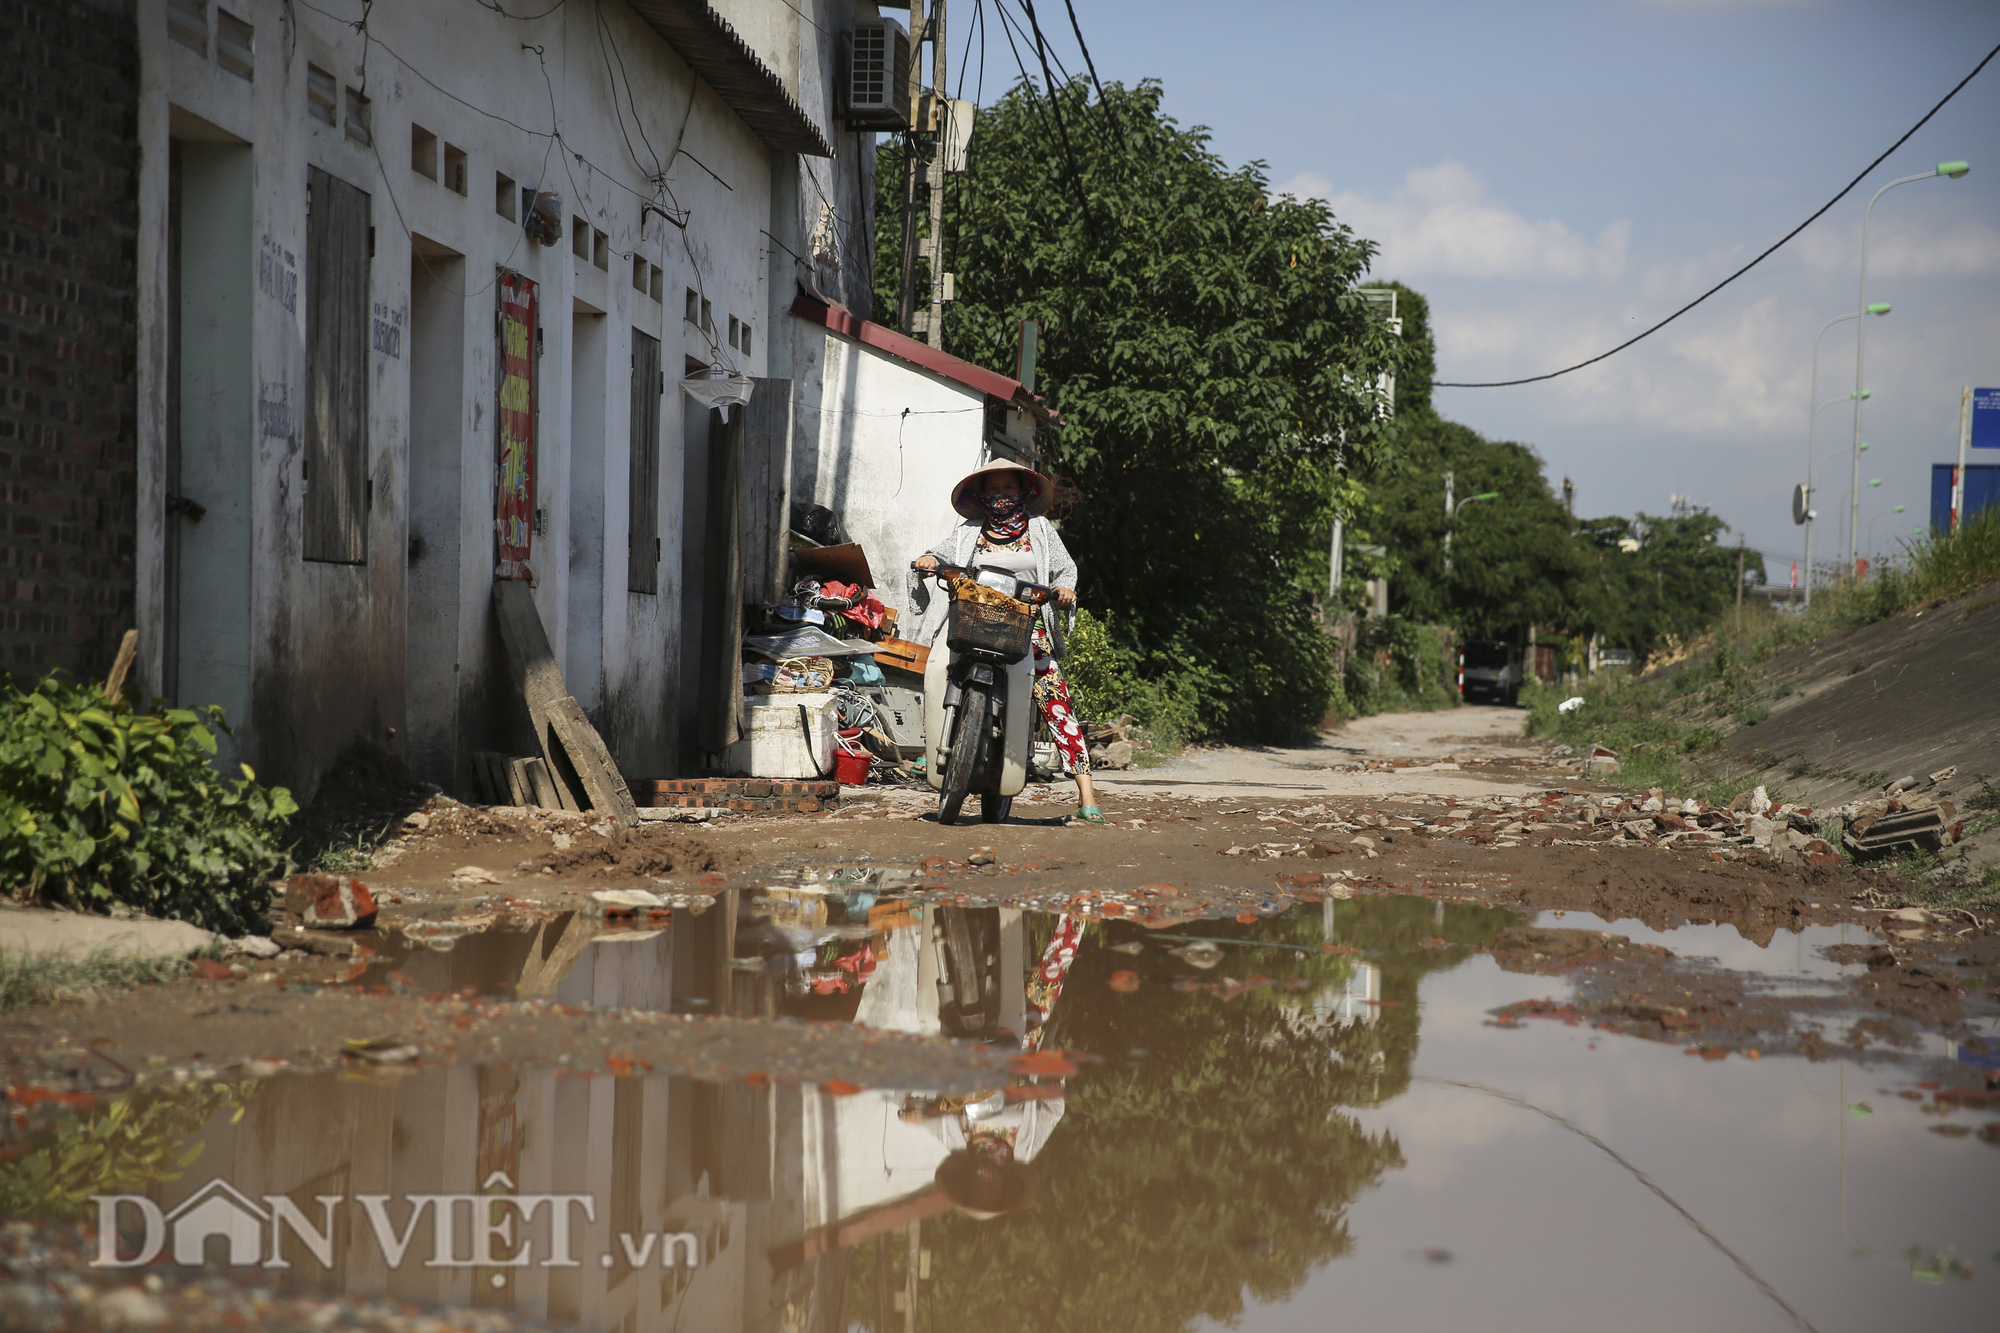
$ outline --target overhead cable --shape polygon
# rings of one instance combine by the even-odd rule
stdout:
[[[1560,370],[1518,379],[1488,382],[1456,382],[1434,381],[1433,388],[1456,387],[1472,388],[1509,387],[1549,380],[1595,364],[1639,342],[1699,305],[1769,257],[1833,207],[1927,123],[2000,53],[2000,45],[1996,45],[1984,58],[1919,120],[1828,201],[1790,231],[1754,258],[1694,299],[1648,328],[1598,355]]]

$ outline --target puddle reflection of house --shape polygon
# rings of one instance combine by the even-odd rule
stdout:
[[[207,1235],[224,1235],[232,1264],[273,1234],[268,1209],[247,1201],[282,1194],[318,1224],[315,1196],[340,1196],[324,1258],[283,1227],[274,1243],[288,1266],[268,1273],[281,1288],[329,1296],[380,1296],[420,1306],[486,1306],[585,1330],[845,1328],[846,1250],[857,1242],[947,1211],[930,1177],[946,1148],[928,1128],[898,1120],[899,1093],[835,1098],[817,1088],[472,1066],[417,1069],[400,1078],[279,1077],[265,1082],[237,1120],[221,1114],[202,1131],[196,1178],[157,1185],[150,1197],[187,1226],[197,1251]],[[662,929],[605,930],[600,918],[554,918],[535,930],[470,936],[445,953],[419,949],[397,967],[426,989],[472,985],[601,1006],[752,1011],[768,997],[765,972],[730,966],[736,935],[734,894],[701,915],[678,911]],[[438,1267],[433,1217],[411,1227],[408,1252],[391,1268],[357,1199],[384,1194],[393,1227],[409,1226],[414,1196],[481,1194],[498,1174],[520,1195],[589,1195],[595,1216],[574,1215],[570,1249],[577,1267],[548,1267],[548,1209],[514,1231],[537,1244],[532,1263],[517,1267]],[[663,1234],[695,1236],[699,1264],[662,1266]],[[619,1237],[655,1237],[645,1258],[634,1264]],[[467,1207],[459,1204],[458,1247],[468,1255]]]

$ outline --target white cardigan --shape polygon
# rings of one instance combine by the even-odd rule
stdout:
[[[1028,536],[1036,570],[1034,582],[1048,586],[1075,588],[1078,569],[1052,523],[1043,516],[1029,518]],[[910,571],[910,604],[921,614],[914,641],[931,647],[944,626],[949,598],[935,594],[933,583]],[[984,523],[969,519],[954,528],[926,554],[943,563],[969,568]],[[1052,656],[1059,660],[1065,653],[1067,631],[1074,623],[1074,611],[1059,617],[1054,601],[1041,608],[1042,619],[1052,641]]]

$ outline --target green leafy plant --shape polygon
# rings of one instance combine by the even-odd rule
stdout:
[[[91,1209],[93,1195],[143,1191],[159,1183],[175,1181],[203,1154],[202,1128],[224,1111],[237,1118],[263,1085],[254,1081],[234,1084],[200,1083],[181,1088],[162,1088],[116,1097],[100,1113],[67,1120],[44,1148],[0,1164],[0,1215],[11,1217],[81,1218]]]
[[[24,690],[7,677],[0,693],[0,878],[17,898],[101,912],[117,904],[236,935],[257,927],[269,903],[269,881],[289,864],[278,834],[298,808],[287,789],[261,787],[246,764],[239,779],[226,781],[214,768],[217,731],[228,731],[220,708],[137,713],[129,698],[109,699],[57,673]]]

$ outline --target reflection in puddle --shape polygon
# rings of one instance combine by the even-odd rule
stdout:
[[[1493,1007],[1561,993],[1562,981],[1503,970],[1477,948],[1525,918],[1494,908],[1393,897],[1329,901],[1270,919],[1192,923],[1156,935],[1124,922],[897,899],[881,884],[721,895],[711,909],[620,928],[580,914],[385,952],[360,980],[614,1007],[805,1018],[991,1043],[1014,1054],[1010,1085],[957,1096],[919,1088],[808,1087],[474,1065],[268,1079],[162,1122],[159,1161],[197,1155],[177,1178],[118,1177],[147,1200],[120,1213],[127,1251],[152,1241],[162,1253],[287,1291],[489,1309],[591,1331],[1299,1328],[1346,1322],[1394,1327],[1656,1326],[1865,1328],[1917,1322],[1971,1327],[1996,1235],[2000,1156],[1971,1136],[1925,1134],[1940,1110],[1874,1091],[1920,1075],[1784,1060],[1706,1064],[1665,1045],[1557,1024],[1501,1033],[1484,1024]],[[1667,932],[1668,947],[1717,954],[1709,938]],[[1865,1119],[1844,1109],[1866,1094],[1877,1113]]]
[[[1629,937],[1634,942],[1662,946],[1685,958],[1707,958],[1733,970],[1757,973],[1770,980],[1839,980],[1865,970],[1859,966],[1834,963],[1819,952],[1829,946],[1872,942],[1882,937],[1861,921],[1833,926],[1808,926],[1796,931],[1768,929],[1758,938],[1745,937],[1734,925],[1703,924],[1682,926],[1672,930],[1656,930],[1633,920],[1607,921],[1591,913],[1576,911],[1543,911],[1534,918],[1537,926],[1604,930]]]

